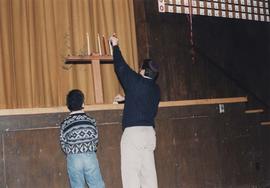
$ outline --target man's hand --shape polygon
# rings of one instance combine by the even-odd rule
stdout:
[[[111,45],[113,46],[117,46],[118,44],[118,37],[117,39],[116,34],[113,34],[110,38],[109,40]]]
[[[118,94],[114,99],[113,104],[117,104],[122,103],[125,101],[125,97],[120,94]]]

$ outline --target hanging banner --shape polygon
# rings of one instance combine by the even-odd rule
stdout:
[[[173,13],[186,14],[190,14],[191,9],[193,15],[211,16],[218,17],[229,18],[249,20],[266,22],[270,22],[269,5],[269,0],[158,0],[159,12],[162,13]],[[192,8],[190,9],[190,3]]]

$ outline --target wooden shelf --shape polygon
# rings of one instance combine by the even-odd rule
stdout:
[[[66,57],[65,62],[65,64],[92,64],[93,59],[94,60],[96,60],[100,61],[100,64],[112,64],[113,62],[113,57],[109,55],[101,55],[103,56],[97,55],[93,55],[89,56],[70,56]]]

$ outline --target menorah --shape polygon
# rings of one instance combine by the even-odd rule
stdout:
[[[87,32],[87,55],[69,56],[68,55],[65,59],[65,64],[92,64],[92,69],[94,85],[94,91],[95,101],[98,105],[104,103],[103,96],[102,80],[101,75],[101,64],[112,64],[113,62],[112,51],[112,47],[107,39],[107,43],[106,40],[104,36],[102,38],[102,43],[101,45],[101,41],[99,33],[97,37],[98,45],[98,52],[91,52],[90,47],[89,36]],[[109,49],[107,47],[108,45]]]

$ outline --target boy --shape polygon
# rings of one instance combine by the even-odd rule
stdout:
[[[71,188],[84,188],[86,181],[88,187],[95,188],[105,188],[105,186],[101,175],[96,153],[98,141],[98,132],[95,119],[88,116],[83,110],[84,98],[84,94],[79,90],[75,89],[70,91],[67,96],[66,101],[67,106],[70,111],[69,116],[61,123],[60,128],[60,141],[61,147],[63,151],[66,155],[67,163],[67,167]]]

